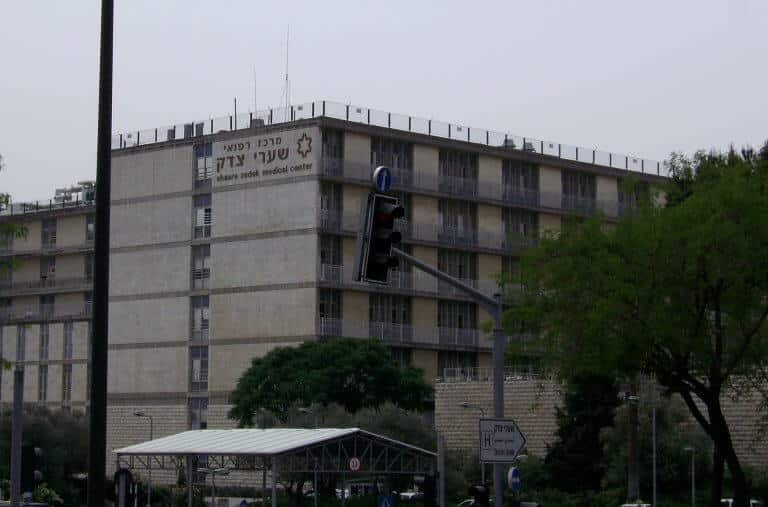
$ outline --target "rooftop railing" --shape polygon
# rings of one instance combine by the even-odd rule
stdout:
[[[61,210],[79,209],[86,208],[91,208],[95,207],[95,200],[75,200],[64,202],[57,202],[52,199],[47,201],[43,201],[11,203],[6,206],[0,207],[0,216],[20,215],[25,214],[47,212]]]
[[[416,117],[330,101],[316,101],[291,106],[213,118],[205,120],[134,131],[120,132],[112,136],[112,150],[182,139],[189,139],[222,132],[261,127],[304,119],[325,117],[426,135],[439,138],[462,141],[514,151],[531,153],[628,171],[661,175],[667,173],[667,163],[640,157],[581,147],[463,125]]]

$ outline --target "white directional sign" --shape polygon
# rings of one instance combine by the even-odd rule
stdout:
[[[479,424],[480,448],[480,462],[511,463],[525,446],[526,440],[524,436],[512,419],[480,419]]]

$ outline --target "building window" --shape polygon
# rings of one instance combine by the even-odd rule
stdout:
[[[502,164],[502,185],[506,188],[517,191],[537,191],[539,186],[539,173],[538,166],[532,163],[514,160],[504,160]]]
[[[86,217],[86,241],[89,242],[94,241],[95,237],[95,215],[89,213]]]
[[[211,195],[209,194],[200,195],[194,196],[194,239],[211,237],[212,218]]]
[[[192,247],[192,289],[205,289],[209,287],[210,271],[210,245],[196,245]]]
[[[62,401],[66,403],[70,402],[72,397],[72,364],[64,364],[62,367]]]
[[[49,345],[50,329],[49,324],[45,323],[40,324],[39,355],[39,361],[47,361],[49,352]]]
[[[50,318],[54,315],[55,305],[55,295],[43,295],[39,297],[40,314],[42,318]]]
[[[393,359],[400,368],[411,366],[412,362],[412,349],[408,348],[396,347],[390,347],[390,353]]]
[[[320,242],[320,255],[321,265],[327,265],[338,266],[342,264],[341,239],[339,236],[329,235],[322,235]]]
[[[63,351],[63,359],[67,360],[71,360],[73,357],[73,322],[69,321],[64,323]]]
[[[342,186],[339,184],[324,182],[321,185],[321,210],[327,211],[333,213],[340,213],[343,208],[342,202],[343,202]]]
[[[406,142],[392,139],[373,137],[371,140],[371,166],[385,165],[393,169],[398,173],[402,170],[412,173],[413,165],[413,144]]]
[[[93,291],[87,291],[83,293],[84,306],[83,311],[84,314],[90,314],[92,310],[93,306]]]
[[[16,360],[20,362],[25,360],[26,336],[26,326],[20,324],[17,328],[16,356]]]
[[[477,305],[474,303],[440,300],[438,303],[438,327],[453,329],[477,329]]]
[[[84,255],[84,270],[85,278],[87,282],[92,282],[93,278],[94,270],[94,255],[91,253]]]
[[[43,402],[47,401],[48,370],[48,365],[40,365],[38,368],[38,401]]]
[[[319,314],[321,318],[330,319],[341,319],[341,291],[334,289],[321,289],[319,296]]]
[[[470,369],[477,367],[477,354],[473,352],[453,351],[438,351],[438,375],[443,377],[450,376],[456,376],[460,373],[468,374]],[[446,373],[445,369],[454,370]]]
[[[630,213],[637,209],[642,198],[649,193],[649,189],[648,182],[643,182],[639,181],[629,182],[619,177],[617,181],[619,212],[622,215]]]
[[[502,274],[505,281],[512,283],[518,283],[522,282],[522,271],[520,258],[512,256],[503,256],[501,260],[502,262]]]
[[[562,207],[568,209],[576,209],[584,211],[589,211],[594,208],[594,203],[596,199],[596,179],[594,174],[589,174],[581,172],[561,170],[562,192]]]
[[[369,297],[369,320],[372,322],[379,322],[391,324],[411,325],[411,297],[371,293]]]
[[[459,193],[468,195],[472,195],[476,194],[478,174],[478,159],[477,154],[465,152],[448,150],[440,150],[439,157],[439,189],[444,192]]]
[[[323,129],[323,136],[322,155],[324,159],[339,160],[339,161],[343,159],[343,132],[339,130],[327,129]]]
[[[456,250],[438,249],[438,269],[454,277],[462,279],[477,280],[477,254],[469,252],[460,251]]]
[[[197,187],[209,183],[211,179],[213,170],[212,153],[212,143],[198,144],[194,147],[195,161],[195,181]]]
[[[476,233],[477,225],[477,205],[471,202],[448,199],[440,199],[438,202],[438,208],[441,240],[453,242],[464,239],[471,240]]]
[[[192,392],[196,392],[207,391],[208,387],[208,346],[194,346],[190,348],[190,388]]]
[[[42,220],[41,236],[42,248],[52,248],[56,246],[57,227],[57,223],[55,218]]]
[[[56,267],[56,256],[44,256],[40,258],[40,280],[43,282],[50,281],[51,283],[55,279]]]
[[[189,413],[189,419],[190,429],[195,430],[202,430],[207,429],[208,399],[206,398],[191,398],[188,403]]]
[[[191,338],[194,341],[205,341],[209,339],[210,320],[209,297],[207,296],[193,296],[190,301],[191,303],[192,323]]]
[[[505,237],[508,239],[509,237],[535,239],[538,235],[538,213],[514,208],[502,208],[502,219]]]

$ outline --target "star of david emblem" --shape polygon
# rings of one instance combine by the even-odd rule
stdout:
[[[302,133],[304,134],[298,139],[297,144],[297,150],[300,155],[304,158],[311,152],[312,148],[312,140],[306,133]]]

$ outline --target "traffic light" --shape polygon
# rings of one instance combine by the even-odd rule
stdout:
[[[401,233],[394,230],[395,220],[404,217],[404,208],[400,206],[398,198],[384,194],[370,193],[368,198],[362,232],[360,231],[362,238],[359,248],[359,256],[358,269],[355,279],[382,284],[387,284],[389,270],[398,266],[398,258],[392,255],[392,246],[401,243]]]
[[[489,507],[489,494],[488,489],[486,485],[472,485],[468,491],[469,495],[473,497],[473,502],[470,507]]]
[[[27,445],[22,447],[22,462],[21,485],[22,492],[32,492],[38,484],[44,480],[43,471],[45,463],[44,461],[45,457],[42,448]]]

